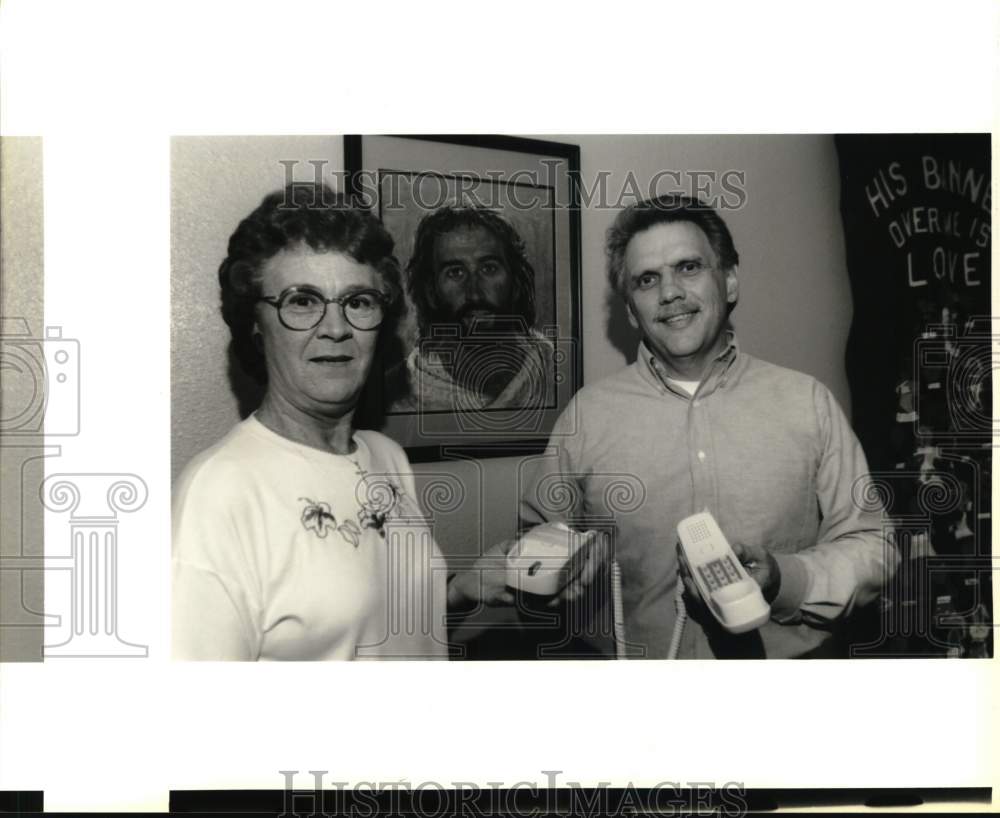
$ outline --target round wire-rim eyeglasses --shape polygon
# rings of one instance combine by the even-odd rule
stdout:
[[[328,305],[337,303],[344,318],[353,328],[364,331],[373,330],[380,326],[385,316],[386,298],[384,294],[374,289],[355,290],[339,297],[327,298],[316,288],[305,286],[290,286],[276,296],[262,296],[257,299],[274,307],[283,326],[294,331],[306,331],[319,325],[325,317]]]

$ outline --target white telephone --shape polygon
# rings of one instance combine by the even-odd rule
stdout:
[[[577,532],[560,522],[539,525],[525,532],[507,555],[506,566],[506,584],[512,588],[539,595],[553,595],[578,573],[586,557],[587,547],[594,543],[598,531]]]
[[[705,511],[685,518],[678,525],[677,530],[681,546],[693,579],[706,606],[727,631],[737,634],[755,629],[767,622],[770,616],[770,607],[764,599],[758,584],[747,572],[731,548],[711,513]]]

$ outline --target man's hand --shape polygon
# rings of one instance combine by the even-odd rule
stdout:
[[[776,561],[771,553],[761,546],[751,546],[734,543],[732,549],[749,574],[758,584],[767,603],[771,604],[776,597],[780,587],[780,571]],[[691,575],[691,570],[679,542],[677,546],[678,564],[678,571],[688,595],[693,599],[702,601],[700,593]]]
[[[680,542],[676,542],[676,551],[678,566],[678,574],[685,588],[687,596],[692,600],[701,601],[701,595],[692,577],[690,566],[687,560]]]
[[[770,605],[777,596],[780,586],[780,570],[776,560],[771,553],[761,546],[757,545],[744,545],[737,543],[732,546],[734,552],[743,564],[747,572],[759,585],[766,602]]]

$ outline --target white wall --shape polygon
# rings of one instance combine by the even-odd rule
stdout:
[[[732,319],[745,349],[759,357],[812,374],[828,385],[847,410],[850,400],[843,362],[851,305],[838,207],[839,185],[833,139],[825,136],[582,136],[552,136],[554,140],[580,144],[582,176],[587,184],[601,171],[609,171],[608,190],[620,190],[630,170],[643,188],[661,170],[743,171],[748,198],[742,208],[724,213],[741,257],[741,296]],[[219,438],[239,419],[238,402],[228,389],[226,350],[229,334],[219,314],[216,272],[235,224],[258,204],[263,195],[284,185],[284,170],[278,159],[329,159],[331,169],[342,169],[342,145],[339,137],[176,137],[172,149],[172,286],[173,468],[175,476],[191,456]],[[416,472],[425,479],[445,470],[460,477],[468,492],[464,507],[436,522],[436,536],[447,553],[468,553],[513,534],[516,523],[516,458],[499,458],[472,463],[420,465]],[[634,357],[635,337],[618,315],[610,324],[603,241],[616,210],[593,206],[582,213],[582,335],[585,382],[592,382],[615,371]],[[303,164],[301,178],[311,178],[311,169]]]

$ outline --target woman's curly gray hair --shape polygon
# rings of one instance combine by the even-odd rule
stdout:
[[[381,288],[387,300],[387,314],[380,331],[380,338],[394,331],[403,306],[400,267],[394,255],[394,240],[376,217],[366,210],[351,206],[344,196],[336,194],[325,184],[295,182],[265,197],[259,206],[241,221],[229,240],[227,255],[218,270],[223,317],[230,329],[235,353],[243,368],[261,383],[266,381],[264,354],[252,338],[256,304],[260,294],[261,271],[265,262],[282,250],[303,244],[319,252],[339,252],[376,270],[381,277]]]

